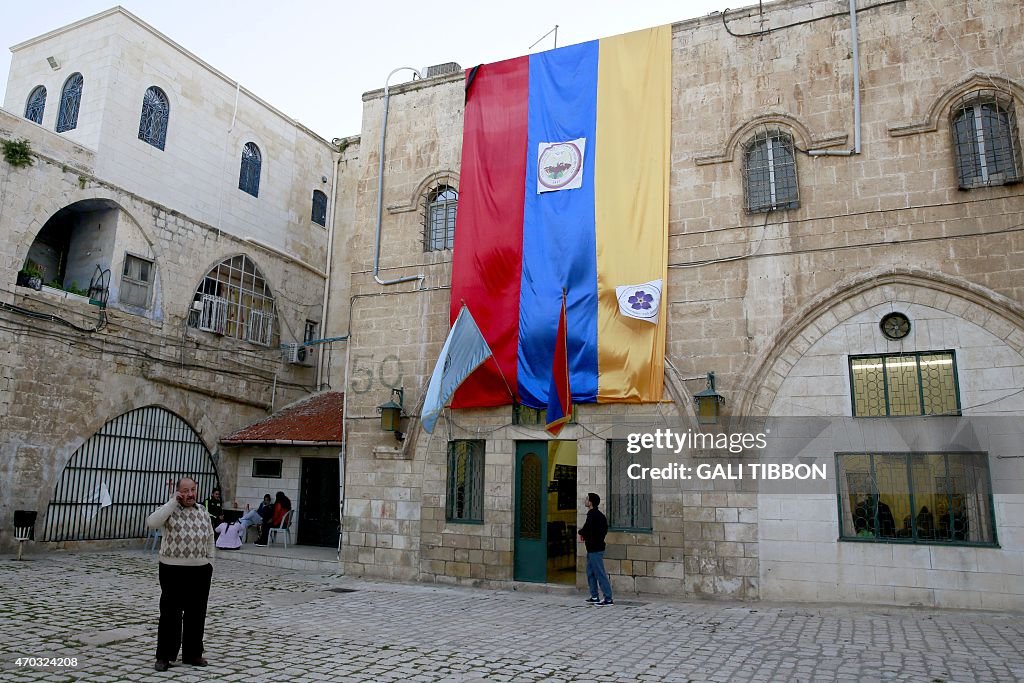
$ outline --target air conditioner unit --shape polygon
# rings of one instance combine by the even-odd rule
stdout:
[[[426,66],[422,71],[425,75],[425,78],[430,78],[455,73],[462,71],[461,67],[458,63],[452,62]]]
[[[315,348],[296,342],[291,342],[285,348],[285,361],[291,364],[309,367],[313,366],[315,357]]]

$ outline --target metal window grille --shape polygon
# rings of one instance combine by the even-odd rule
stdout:
[[[326,194],[318,190],[313,190],[311,220],[315,223],[322,226],[326,226],[326,220],[328,203],[328,199]]]
[[[221,334],[225,333],[227,318],[228,301],[220,297],[209,295],[203,295],[201,317],[198,327],[202,330]]]
[[[272,346],[277,343],[276,308],[273,294],[254,262],[244,255],[236,255],[221,262],[206,275],[196,291],[193,305],[197,314],[189,317],[189,325],[200,329],[266,346]]]
[[[609,527],[615,529],[648,531],[652,529],[652,487],[650,478],[632,479],[628,476],[629,465],[637,464],[643,467],[651,467],[652,454],[650,449],[643,449],[640,453],[634,454],[627,453],[627,442],[623,440],[608,440],[607,445],[608,483],[608,519]]]
[[[1008,184],[1020,182],[1022,178],[1022,159],[1020,141],[1012,98],[992,90],[984,90],[967,95],[955,104],[951,113],[951,126],[958,183],[961,189]]]
[[[753,213],[799,208],[799,198],[793,138],[780,130],[765,130],[755,135],[748,143],[745,150],[743,175],[746,207],[748,212]]]
[[[840,538],[889,542],[995,545],[997,541],[987,453],[841,453],[836,455],[838,496],[840,511]]]
[[[147,89],[144,95],[138,135],[139,139],[159,149],[164,151],[169,117],[169,102],[165,93],[159,88],[152,86]]]
[[[485,441],[476,440],[455,440],[448,443],[448,462],[446,516],[447,521],[468,522],[483,522],[484,464]]]
[[[954,353],[949,351],[877,356],[851,356],[850,371],[853,411],[855,417],[912,416],[919,415],[960,415],[959,393]]]
[[[67,79],[62,90],[57,122],[55,130],[59,133],[76,128],[84,82],[83,76],[79,73],[74,73]]]
[[[38,124],[42,123],[47,93],[46,88],[40,85],[33,89],[28,99],[25,114],[25,118]]]
[[[239,184],[239,188],[254,197],[258,197],[261,168],[261,154],[259,149],[254,142],[247,142],[243,148],[241,158]]]
[[[152,271],[152,262],[141,258],[126,254],[118,298],[121,304],[143,308],[148,308]]]
[[[246,337],[248,341],[265,346],[269,346],[271,337],[273,320],[273,314],[264,311],[254,310],[250,310],[246,332]]]
[[[210,453],[191,426],[180,417],[160,407],[150,406],[126,413],[108,422],[75,452],[62,472],[47,510],[46,541],[140,538],[147,536],[146,517],[170,499],[176,479],[187,475],[197,480],[200,500],[219,484],[218,475]]]
[[[424,196],[424,211],[423,215],[424,223],[424,251],[434,251],[452,249],[454,245],[454,240],[458,194],[453,186],[446,184],[440,184]]]

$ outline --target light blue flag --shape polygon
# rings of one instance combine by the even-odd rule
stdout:
[[[422,415],[422,424],[427,433],[432,433],[437,419],[443,408],[466,378],[471,374],[493,354],[467,307],[463,305],[449,333],[431,377],[426,393]]]

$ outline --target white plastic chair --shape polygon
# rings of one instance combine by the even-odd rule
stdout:
[[[269,543],[273,543],[277,534],[282,533],[286,536],[285,537],[284,545],[286,549],[290,540],[290,528],[295,509],[287,511],[279,526],[271,528],[269,534]]]
[[[156,553],[160,544],[162,536],[162,533],[160,529],[150,529],[144,546],[144,550],[151,550],[152,553]]]
[[[14,540],[18,542],[18,549],[17,560],[21,561],[23,556],[23,548],[25,541],[34,540],[34,529],[37,513],[33,511],[16,510],[14,516]]]

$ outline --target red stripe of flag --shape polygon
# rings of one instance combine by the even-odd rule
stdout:
[[[572,407],[572,399],[569,376],[567,345],[567,323],[565,295],[563,291],[563,296],[552,365],[551,385],[548,393],[547,420],[546,430],[553,436],[557,436],[571,415]]]

